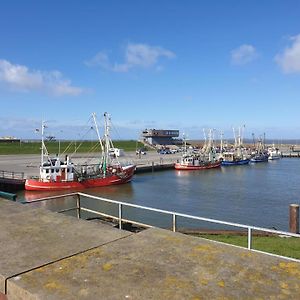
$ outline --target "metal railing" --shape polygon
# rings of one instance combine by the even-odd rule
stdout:
[[[148,207],[124,202],[118,201],[96,196],[91,195],[79,192],[75,192],[77,193],[72,193],[61,195],[37,199],[29,202],[21,202],[24,204],[36,203],[53,199],[57,199],[72,196],[76,196],[76,206],[58,211],[60,213],[76,210],[77,212],[77,218],[81,218],[81,212],[83,211],[110,218],[118,221],[118,225],[119,229],[122,229],[122,222],[129,222],[135,225],[147,227],[157,227],[157,226],[123,218],[123,207],[129,207],[169,215],[172,223],[172,231],[175,232],[177,231],[177,221],[178,217],[201,221],[240,228],[247,230],[247,249],[253,251],[260,252],[279,257],[296,261],[300,261],[300,260],[278,255],[263,251],[252,249],[252,243],[253,231],[257,231],[289,237],[293,237],[300,238],[300,234],[293,233],[260,227],[247,225],[231,222],[224,221],[208,218],[196,216],[170,211]],[[116,204],[118,207],[118,216],[116,216],[93,210],[82,206],[81,197],[85,197],[90,199],[99,200],[107,203]]]
[[[10,171],[0,170],[0,178],[7,179],[18,179],[23,180],[24,178],[24,172],[16,172]]]

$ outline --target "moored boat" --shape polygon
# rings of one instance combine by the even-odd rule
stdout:
[[[210,162],[212,161],[205,161],[199,156],[192,155],[188,155],[186,156],[181,158],[180,162],[175,163],[175,169],[178,170],[201,170],[208,169],[217,168],[221,166],[221,161],[217,160],[219,161]]]
[[[63,162],[58,155],[54,158],[50,157],[44,142],[44,133],[45,123],[42,124],[42,137],[41,158],[40,173],[39,177],[28,178],[25,183],[25,189],[33,191],[42,191],[76,189],[80,189],[105,186],[125,183],[130,181],[134,175],[135,165],[131,164],[124,166],[120,164],[118,160],[110,158],[109,151],[112,145],[112,142],[109,135],[110,125],[110,119],[107,113],[104,114],[105,124],[105,131],[103,141],[100,137],[95,114],[93,114],[93,118],[97,134],[102,150],[102,156],[99,164],[87,165],[75,165],[67,154]]]
[[[237,136],[234,127],[233,130],[235,141],[233,148],[229,150],[223,149],[223,142],[221,137],[221,139],[220,156],[219,154],[220,159],[222,162],[222,166],[227,166],[244,165],[248,164],[250,160],[247,155],[246,150],[243,146],[242,128],[246,126],[240,127],[239,126],[238,134]]]
[[[278,148],[277,149],[273,143],[272,147],[269,147],[268,150],[268,160],[276,160],[280,159],[282,155]]]
[[[251,163],[257,163],[264,162],[268,162],[268,154],[266,153],[256,153],[250,160]]]
[[[213,144],[212,134],[212,130],[210,130],[208,143],[206,143],[200,152],[194,152],[191,150],[187,151],[186,145],[186,141],[184,140],[185,145],[183,154],[180,160],[174,166],[176,170],[203,170],[208,169],[217,168],[221,166],[221,161],[216,158],[216,153],[215,148]]]
[[[224,160],[222,160],[222,166],[229,166],[240,165],[244,165],[249,164],[250,160],[246,158],[246,159],[235,158],[234,155],[232,159],[227,157],[226,158],[226,154]]]
[[[255,163],[268,162],[268,151],[266,150],[265,143],[265,134],[263,135],[263,139],[261,138],[258,139],[256,144],[255,146],[254,133],[253,135],[253,139],[255,147],[255,151],[252,154],[252,156],[250,160],[251,163]]]

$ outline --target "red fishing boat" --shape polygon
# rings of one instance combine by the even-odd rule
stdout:
[[[199,156],[190,155],[192,156],[189,156],[182,158],[180,162],[176,163],[175,164],[175,169],[178,170],[202,170],[206,169],[217,168],[221,166],[221,161],[212,162],[206,161],[201,161],[201,158],[197,157]]]
[[[109,135],[110,125],[110,119],[107,113],[104,114],[105,124],[105,131],[103,140],[100,138],[95,113],[93,116],[95,127],[102,150],[101,162],[99,164],[87,165],[75,165],[67,154],[63,162],[58,155],[54,158],[50,158],[43,139],[45,124],[42,124],[42,140],[41,155],[40,176],[31,178],[26,180],[25,185],[25,190],[38,191],[62,190],[67,189],[81,189],[93,187],[97,187],[120,184],[129,182],[132,178],[136,167],[134,164],[122,165],[114,156],[112,159],[109,153],[109,149],[113,148],[112,142]]]
[[[216,153],[215,148],[213,142],[212,133],[212,130],[209,131],[209,140],[205,144],[201,151],[196,151],[191,149],[187,150],[185,138],[184,141],[185,145],[183,154],[180,160],[174,166],[176,170],[203,170],[208,169],[217,168],[221,166],[221,161],[216,158]]]

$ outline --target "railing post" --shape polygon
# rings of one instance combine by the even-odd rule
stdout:
[[[249,226],[248,228],[248,250],[251,250],[252,248],[252,230]]]
[[[77,194],[76,204],[77,210],[77,218],[80,219],[81,217],[81,205],[80,196],[81,195]]]
[[[119,229],[122,229],[122,204],[119,203],[118,209],[119,213]]]
[[[172,228],[173,232],[176,232],[176,214],[173,214],[172,217]]]

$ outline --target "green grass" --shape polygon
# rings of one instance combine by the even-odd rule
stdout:
[[[40,150],[41,144],[40,142],[32,142],[10,143],[2,142],[0,145],[0,155],[11,154],[40,154]],[[77,147],[78,153],[97,152],[101,151],[100,150],[100,146],[98,142],[94,141],[86,141],[82,143],[79,141],[73,142],[67,141],[61,141],[60,144],[60,154],[68,147],[67,153],[73,153]],[[122,141],[117,141],[113,142],[115,147],[118,148],[124,149],[124,151],[134,151],[138,148],[144,147],[141,143],[133,140],[126,140]],[[50,154],[54,154],[59,152],[59,141],[52,141],[50,142],[45,142],[47,148]],[[78,147],[81,144],[79,148]]]
[[[300,239],[291,237],[287,238],[275,236],[254,236],[252,239],[252,247],[253,249],[284,256],[300,259]],[[204,234],[200,235],[197,235],[204,238],[218,241],[243,247],[247,247],[247,236],[235,235],[221,235]]]

